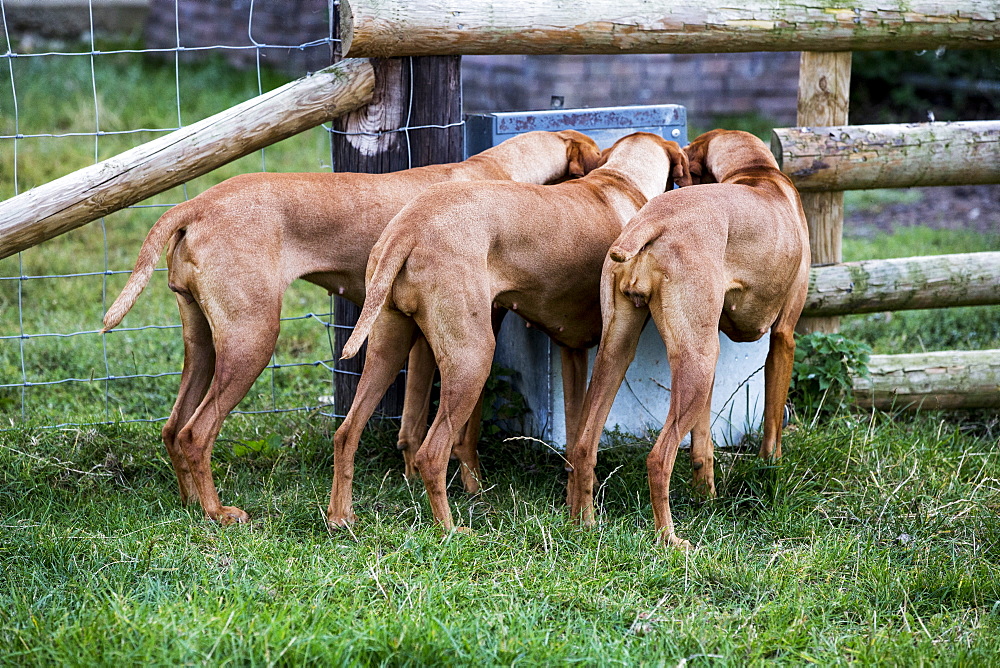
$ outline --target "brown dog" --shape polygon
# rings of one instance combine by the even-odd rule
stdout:
[[[334,479],[327,521],[335,527],[354,521],[351,494],[354,457],[363,427],[404,360],[419,326],[433,351],[442,378],[439,411],[416,455],[416,464],[427,489],[434,517],[449,531],[454,526],[445,493],[449,447],[472,412],[488,375],[495,345],[494,314],[498,308],[512,310],[561,345],[567,433],[573,439],[586,382],[586,349],[596,344],[600,333],[599,284],[602,261],[625,223],[650,198],[672,187],[674,179],[687,184],[686,159],[677,144],[648,133],[637,133],[617,141],[605,164],[579,180],[545,187],[501,182],[439,184],[406,206],[388,226],[373,250],[368,267],[368,295],[356,329],[344,348],[344,357],[353,356],[370,332],[366,363],[351,410],[335,435]]]
[[[299,277],[360,304],[365,296],[364,272],[369,254],[386,225],[404,205],[435,182],[505,179],[539,184],[584,174],[597,165],[601,154],[592,139],[576,131],[525,133],[460,163],[422,167],[390,174],[320,173],[262,173],[236,176],[167,211],[152,228],[142,245],[132,276],[104,318],[105,331],[117,325],[139,297],[166,244],[170,287],[176,293],[182,321],[185,357],[178,398],[161,433],[176,473],[183,503],[199,499],[206,515],[223,524],[248,520],[242,509],[221,505],[211,472],[210,456],[224,419],[244,396],[268,363],[275,348],[283,293]],[[399,444],[409,461],[426,431],[427,399],[415,391],[407,407]],[[430,389],[434,367],[428,348],[417,345],[408,384]]]
[[[795,346],[793,332],[806,298],[810,258],[807,225],[796,188],[778,169],[769,149],[756,136],[743,132],[715,130],[699,137],[686,148],[693,182],[712,183],[667,193],[650,201],[629,224],[611,248],[602,273],[601,296],[604,319],[602,338],[585,401],[579,439],[570,452],[571,475],[567,497],[572,515],[584,524],[593,524],[593,490],[597,445],[616,393],[633,358],[643,324],[651,315],[664,341],[672,374],[671,401],[665,424],[646,462],[658,539],[676,547],[690,546],[675,535],[668,499],[670,477],[680,440],[691,431],[691,455],[696,487],[714,496],[713,448],[710,429],[711,394],[719,352],[718,329],[735,342],[755,341],[770,330],[770,347],[765,364],[764,440],[759,453],[763,456],[781,456],[780,437],[784,405],[790,381]]]

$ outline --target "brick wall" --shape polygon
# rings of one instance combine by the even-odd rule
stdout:
[[[756,112],[782,123],[794,123],[799,55],[795,53],[692,54],[596,56],[476,56],[463,58],[463,97],[466,111],[505,111],[549,108],[552,95],[562,96],[566,108],[658,103],[683,104],[695,122],[707,126],[715,115]],[[252,45],[248,28],[250,0],[178,0],[181,46]],[[254,3],[253,41],[270,44],[298,45],[329,36],[328,0],[259,0]],[[323,68],[331,62],[331,48],[326,45],[303,50],[271,48],[261,50],[262,62],[294,75]],[[146,31],[147,47],[172,49],[176,44],[174,0],[150,0],[150,13]],[[225,57],[236,66],[253,66],[256,61],[255,49],[224,51]],[[186,53],[188,59],[199,55]]]
[[[329,3],[325,0],[259,0],[254,2],[252,33],[249,21],[251,0],[178,0],[175,21],[175,0],[150,0],[149,14],[145,34],[147,48],[175,48],[178,43],[178,25],[181,47],[196,47],[217,45],[234,46],[252,46],[255,42],[259,44],[295,46],[330,37]],[[261,63],[295,75],[329,66],[332,60],[332,48],[328,43],[303,49],[267,47],[260,50]],[[228,61],[239,67],[255,67],[258,52],[254,48],[221,51]],[[204,53],[188,52],[182,55],[188,59],[204,57]],[[213,49],[212,54],[221,53]]]
[[[782,123],[795,123],[799,53],[743,53],[739,54],[682,54],[595,56],[475,56],[463,58],[464,105],[467,111],[506,111],[549,108],[552,95],[563,96],[566,108],[661,103],[682,104],[688,108],[689,116],[706,124],[716,115],[756,112]]]

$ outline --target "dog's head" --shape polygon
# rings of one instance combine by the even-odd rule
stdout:
[[[683,149],[689,161],[690,174],[693,185],[718,182],[708,164],[709,145],[712,140],[721,134],[729,131],[722,129],[716,129],[698,136]]]
[[[584,176],[597,167],[601,161],[601,152],[595,141],[590,137],[580,132],[573,130],[564,130],[556,134],[566,142],[567,157],[567,175],[572,178]]]
[[[687,186],[692,184],[690,174],[688,157],[676,142],[667,140],[657,134],[646,132],[636,132],[621,138],[612,146],[603,150],[600,163],[602,167],[619,148],[637,141],[642,142],[652,142],[665,152],[668,162],[668,170],[665,183],[665,191],[673,190],[675,184],[679,187]]]
[[[702,184],[722,182],[739,172],[756,169],[769,170],[777,170],[777,164],[768,146],[756,136],[748,132],[722,129],[715,129],[694,139],[684,150],[689,159],[692,179],[694,184]]]

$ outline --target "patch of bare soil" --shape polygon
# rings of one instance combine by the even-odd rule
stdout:
[[[867,236],[880,232],[889,232],[902,227],[923,225],[935,229],[963,229],[992,234],[1000,234],[1000,185],[927,187],[911,189],[921,195],[917,201],[891,203],[880,206],[845,212],[845,233],[855,236]]]

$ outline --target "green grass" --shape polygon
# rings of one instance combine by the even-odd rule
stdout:
[[[752,133],[761,139],[766,145],[771,146],[772,130],[776,127],[773,119],[764,115],[754,112],[748,112],[739,114],[713,114],[707,119],[701,118],[691,119],[688,136],[691,140],[703,133],[718,128],[724,128],[732,130],[740,130]]]
[[[284,443],[269,454],[235,457],[231,442],[219,444],[215,470],[224,500],[250,511],[253,524],[222,529],[179,505],[169,464],[153,426],[121,426],[87,430],[8,432],[0,449],[0,514],[5,538],[0,547],[0,663],[21,665],[147,663],[303,663],[388,665],[548,663],[698,665],[819,664],[986,665],[1000,650],[999,458],[996,421],[951,423],[926,416],[904,420],[875,416],[840,416],[818,427],[793,430],[786,436],[786,457],[768,465],[746,451],[719,452],[719,499],[702,504],[693,497],[683,452],[674,477],[672,508],[681,533],[697,545],[691,553],[654,548],[645,472],[646,442],[605,450],[599,464],[601,524],[594,530],[580,530],[567,521],[562,507],[564,479],[560,457],[532,444],[492,442],[482,447],[489,489],[476,499],[451,486],[452,510],[475,535],[442,537],[432,525],[421,487],[404,483],[391,432],[371,434],[362,445],[354,482],[359,521],[350,532],[327,533],[322,519],[329,491],[331,423],[320,419],[238,419],[238,440],[279,432]]]
[[[844,192],[844,204],[845,216],[849,216],[853,213],[860,211],[869,211],[880,212],[888,206],[896,204],[913,204],[920,201],[922,194],[919,190],[907,188],[896,188],[893,189],[853,190]]]
[[[875,353],[888,354],[942,350],[975,350],[1000,348],[1000,305],[867,314],[848,316],[841,318],[841,332],[846,336],[867,342],[872,346]],[[931,229],[924,227],[900,228],[891,234],[880,234],[870,238],[844,236],[843,253],[845,261],[1000,250],[1000,234],[981,234],[971,230]]]

